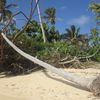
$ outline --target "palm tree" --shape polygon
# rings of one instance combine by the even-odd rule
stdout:
[[[55,23],[55,17],[56,9],[54,8],[49,8],[45,10],[45,12],[44,19],[45,19],[47,23],[51,23],[53,26]]]
[[[89,6],[89,9],[96,14],[97,25],[98,23],[100,26],[100,4],[98,3],[93,2],[93,4],[92,2]]]
[[[67,28],[66,30],[67,38],[72,44],[76,42],[75,41],[77,38],[78,37],[80,28],[75,29],[77,28],[73,25],[71,25],[70,29]]]
[[[46,9],[44,13],[46,14],[42,17],[45,19],[45,20],[47,24],[51,24],[51,25],[48,36],[48,41],[51,42],[56,42],[59,38],[59,33],[56,29],[55,31],[55,25],[54,27],[55,23],[55,19],[56,9],[53,7]]]
[[[5,13],[4,12],[5,10],[6,0],[0,0],[0,22],[1,22],[3,18]]]
[[[9,8],[18,6],[16,4],[12,4],[6,5],[7,1],[6,3],[6,0],[0,0],[0,22],[3,26],[7,23],[9,23],[9,22],[12,17],[12,13],[9,9]],[[10,21],[10,23],[11,23],[11,22]]]
[[[10,25],[14,24],[12,19],[12,12],[10,11],[9,8],[14,6],[15,7],[16,5],[15,4],[9,4],[9,5],[6,5],[7,2],[6,2],[6,0],[0,0],[0,29],[4,28],[3,30],[5,33],[8,32],[9,29],[10,27]],[[1,36],[0,42],[2,43],[0,45],[1,46],[1,49],[0,49],[1,61],[3,59],[3,62],[4,62],[4,54],[3,53],[4,50],[3,50],[4,48],[3,48],[4,46],[3,45],[5,44],[3,43],[3,37],[1,36],[1,33],[2,31],[0,30],[0,36]],[[9,24],[9,27],[6,28],[4,28],[6,26],[6,24],[11,23]],[[2,63],[3,64],[3,63]],[[1,64],[0,65],[1,65]]]
[[[100,4],[98,4],[94,2],[89,5],[90,10],[91,10],[96,13],[100,13]]]
[[[73,25],[71,25],[70,29],[66,29],[66,33],[67,32],[65,36],[67,37],[67,41],[71,43],[73,45],[75,45],[79,47],[84,49],[88,47],[88,36],[85,34],[79,34],[80,28],[75,29],[77,28]]]
[[[99,40],[99,33],[97,29],[96,28],[92,28],[94,29],[91,29],[91,38],[93,42],[93,45],[96,46],[98,44]]]

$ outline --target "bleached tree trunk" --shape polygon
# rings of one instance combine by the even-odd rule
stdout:
[[[39,4],[37,4],[37,7],[39,19],[42,32],[43,36],[43,40],[45,44],[46,42],[46,37],[45,32],[43,27],[41,14]],[[39,0],[36,0],[36,4],[38,1]]]
[[[96,95],[100,94],[100,76],[91,78],[87,78],[81,77],[77,75],[67,72],[61,69],[59,69],[55,67],[40,60],[26,53],[21,50],[16,46],[6,37],[4,33],[1,34],[7,43],[16,51],[21,55],[31,61],[47,69],[47,70],[57,74],[62,77],[70,81],[75,83],[84,88],[86,88],[92,92],[94,92],[92,93]]]

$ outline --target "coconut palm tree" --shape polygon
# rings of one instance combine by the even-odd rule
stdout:
[[[100,26],[100,3],[93,2],[89,5],[89,9],[96,14],[97,25],[98,23]]]
[[[9,9],[9,8],[18,6],[16,4],[12,4],[6,5],[7,1],[6,3],[6,0],[0,0],[0,16],[1,14],[0,19],[2,20],[3,18],[4,21],[8,19],[9,18],[11,18],[12,14],[12,13]]]
[[[0,0],[0,22],[2,18],[2,14],[4,13],[4,11],[6,4],[6,0]]]
[[[1,30],[3,26],[4,27],[7,22],[9,19],[10,17],[11,19],[12,12],[9,10],[7,9],[13,5],[6,5],[6,0],[0,0],[0,28]],[[2,32],[0,29],[0,34],[1,39],[0,40],[1,44],[0,45],[2,49],[0,49],[0,54],[1,56],[0,57],[2,61],[4,60],[4,56],[3,51],[4,47],[3,49],[4,45],[3,47],[4,43],[3,45],[3,39],[1,35],[1,31]],[[7,31],[6,28],[5,31]],[[1,62],[0,64],[1,66]],[[2,64],[3,64],[3,63],[2,62]]]
[[[85,34],[79,34],[80,28],[77,28],[73,25],[71,25],[70,29],[66,29],[66,35],[65,35],[67,39],[67,40],[70,44],[75,45],[81,48],[86,49],[88,46],[88,36]]]
[[[48,41],[51,42],[57,42],[55,41],[59,40],[60,36],[59,38],[59,32],[56,30],[54,24],[55,26],[55,19],[56,9],[53,7],[46,9],[44,13],[46,14],[42,17],[45,19],[45,20],[47,24],[51,25],[48,36]]]
[[[45,19],[47,23],[51,23],[53,26],[55,23],[55,17],[56,9],[54,8],[49,8],[45,10],[45,12],[44,19]]]
[[[66,30],[67,38],[72,44],[76,41],[77,37],[78,37],[80,28],[75,29],[77,28],[73,25],[71,25],[69,30],[68,27]]]
[[[94,28],[92,29],[91,30],[91,37],[90,37],[92,41],[94,46],[98,45],[99,41],[99,33],[97,29],[98,28]]]
[[[96,13],[100,13],[100,4],[98,4],[94,2],[89,5],[90,10],[91,10]]]
[[[11,24],[15,22],[13,21],[12,16],[12,13],[9,9],[9,8],[18,6],[16,4],[12,4],[6,5],[7,1],[6,3],[6,0],[0,0],[0,24],[4,26],[5,24],[9,23],[9,21],[10,21],[10,25]],[[12,20],[12,21],[11,21],[9,20]]]

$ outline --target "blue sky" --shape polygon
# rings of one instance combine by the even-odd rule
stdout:
[[[57,29],[62,33],[64,33],[66,28],[67,28],[71,27],[69,26],[73,24],[77,27],[80,27],[81,28],[80,33],[84,34],[85,33],[90,33],[90,29],[94,27],[95,27],[95,19],[92,13],[88,8],[88,6],[91,1],[92,0],[40,0],[40,3],[39,1],[42,17],[44,13],[43,13],[46,8],[51,7],[55,7],[56,9],[56,29]],[[26,14],[29,15],[30,7],[30,0],[8,0],[8,3],[17,3],[19,7],[11,10],[15,11],[13,12],[21,10],[22,11]],[[18,19],[23,19],[25,18],[21,16],[23,15],[20,15],[15,18],[18,21],[16,21],[19,28],[23,26],[25,22],[24,20],[20,20]],[[38,21],[37,11],[36,10],[34,18],[32,19],[36,19]],[[35,4],[35,0],[34,1],[34,6]]]

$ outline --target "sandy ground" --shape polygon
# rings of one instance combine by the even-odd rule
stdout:
[[[100,98],[94,97],[91,92],[84,90],[77,86],[58,76],[57,75],[50,72],[44,72],[43,70],[39,70],[41,71],[34,72],[30,74],[26,75],[17,76],[11,77],[3,77],[3,75],[0,75],[0,100],[100,100]],[[84,69],[86,70],[80,69],[66,69],[66,71],[77,74],[82,76],[89,77],[95,76],[99,74],[100,74],[100,70],[96,69],[88,68],[90,69]]]

